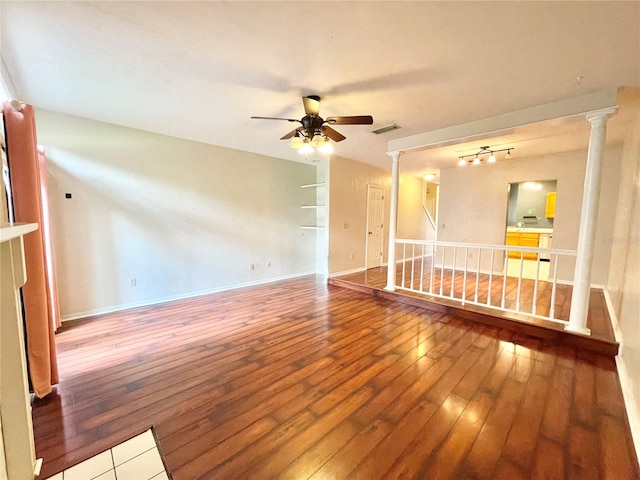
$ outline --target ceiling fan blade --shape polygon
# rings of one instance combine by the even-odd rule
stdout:
[[[293,137],[297,134],[298,130],[299,129],[294,129],[294,130],[288,133],[282,137],[281,136],[281,140],[284,140],[289,139]]]
[[[321,132],[325,135],[332,140],[336,142],[339,142],[347,138],[335,130],[328,126],[325,125],[321,127]]]
[[[328,117],[326,120],[327,123],[338,125],[369,125],[373,124],[373,117],[369,115],[363,116],[340,116]]]
[[[259,119],[278,120],[282,120],[292,122],[299,122],[299,120],[295,119],[284,118],[276,117],[268,117],[256,116],[252,116],[251,119]]]
[[[315,95],[311,95],[302,98],[304,106],[305,113],[308,115],[319,115],[320,101],[320,97]]]

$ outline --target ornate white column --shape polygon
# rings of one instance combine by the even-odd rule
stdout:
[[[571,331],[584,334],[590,334],[587,324],[591,283],[591,270],[594,251],[602,167],[602,161],[605,144],[607,120],[618,108],[614,107],[590,112],[585,116],[591,124],[591,128],[585,177],[575,270],[569,322],[565,329]]]
[[[390,206],[389,235],[388,243],[387,282],[385,290],[390,291],[395,291],[396,269],[396,250],[395,245],[397,229],[398,198],[399,188],[399,162],[400,151],[387,153],[392,159],[391,197]]]

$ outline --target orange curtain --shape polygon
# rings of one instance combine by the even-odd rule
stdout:
[[[38,164],[40,176],[40,190],[42,202],[42,222],[41,227],[44,241],[45,276],[47,284],[47,295],[49,316],[52,326],[54,332],[61,326],[60,313],[59,314],[57,287],[51,237],[50,218],[47,197],[47,181],[46,158],[43,147],[38,147]]]
[[[2,104],[6,134],[7,152],[15,217],[15,221],[21,223],[38,223],[39,227],[38,231],[24,237],[24,245],[27,279],[22,291],[26,330],[28,363],[32,387],[37,397],[41,398],[52,391],[52,385],[59,383],[54,336],[54,327],[59,321],[55,286],[51,292],[48,285],[55,284],[55,275],[47,270],[47,252],[51,249],[46,247],[48,218],[45,222],[43,207],[46,203],[46,182],[40,181],[46,173],[40,165],[37,144],[33,107],[23,103],[20,111],[14,109],[10,102],[6,101]]]

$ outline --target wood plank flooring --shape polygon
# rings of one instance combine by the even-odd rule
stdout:
[[[441,286],[445,295],[453,291],[453,298],[460,299],[464,296],[467,301],[475,301],[476,286],[478,291],[477,303],[500,306],[504,286],[505,294],[505,308],[516,310],[518,278],[507,276],[506,281],[502,275],[495,274],[490,278],[489,274],[480,273],[477,278],[475,274],[468,274],[465,283],[462,271],[456,270],[454,284],[452,289],[452,270],[444,268],[444,272],[439,266],[434,267],[433,287],[431,287],[430,259],[426,259],[423,267],[419,261],[413,262],[408,261],[405,265],[398,263],[396,271],[396,283],[406,288],[418,289],[422,282],[422,288],[426,293],[431,288],[433,292],[440,292]],[[538,281],[538,289],[534,292],[534,280],[521,279],[520,313],[523,318],[532,313],[534,293],[536,297],[536,314],[544,316],[549,315],[552,293],[552,283],[547,281]],[[387,284],[387,267],[383,266],[338,277],[362,284],[382,288]],[[555,317],[568,322],[572,295],[572,286],[568,284],[557,284],[554,305]],[[611,340],[615,339],[610,320],[606,316],[597,314],[590,308],[587,326],[595,337]],[[602,291],[597,289],[592,289],[592,295]],[[603,308],[605,304],[595,306],[598,310]],[[490,290],[491,296],[487,296]]]
[[[534,290],[533,280],[522,280],[522,299],[523,313],[506,312],[486,307],[468,304],[464,307],[457,301],[429,296],[399,289],[393,294],[383,291],[387,281],[387,268],[381,267],[330,278],[329,284],[345,287],[399,301],[408,301],[407,296],[421,301],[409,301],[415,305],[423,305],[427,308],[435,309],[439,305],[445,307],[440,310],[470,319],[544,339],[562,342],[584,349],[613,356],[618,355],[619,345],[615,338],[602,290],[593,288],[591,292],[587,326],[591,331],[591,335],[585,336],[566,332],[562,323],[554,322],[527,315],[526,310],[531,307]],[[478,298],[480,302],[486,302],[489,288],[489,275],[479,274],[477,283],[475,274],[467,278],[466,288],[464,293],[462,273],[458,271],[454,285],[454,298],[460,299],[464,295],[469,300],[474,299],[476,282],[478,286]],[[560,318],[568,319],[572,293],[572,285],[557,285],[555,304],[556,312],[561,312]],[[539,304],[548,310],[551,299],[551,284],[540,281],[536,293]],[[515,307],[516,297],[517,278],[507,277],[506,284],[507,288],[506,305]],[[491,305],[499,305],[503,283],[502,277],[493,275]],[[417,270],[413,280],[414,288],[420,283],[420,264],[416,263],[413,270]],[[438,267],[434,276],[434,291],[439,291],[440,271]],[[405,272],[404,286],[409,289],[412,281],[410,273]],[[397,267],[398,284],[402,284],[402,264]],[[424,273],[423,284],[428,291],[429,273]],[[451,278],[451,271],[447,270],[443,273],[442,278]],[[443,291],[451,292],[450,279]]]
[[[456,317],[327,285],[311,276],[65,323],[56,338],[62,379],[56,393],[34,403],[33,412],[37,454],[44,459],[44,478],[154,426],[169,469],[175,480],[203,478],[235,479],[302,478],[325,479],[426,478],[457,479],[584,478],[640,479],[613,358],[581,352],[496,328],[469,323]]]
[[[530,314],[548,317],[550,313],[553,283],[548,281],[539,280],[537,290],[534,289],[535,280],[524,278],[520,279],[521,287],[521,296],[517,296],[519,280],[517,276],[495,274],[480,273],[476,276],[474,272],[468,272],[465,279],[464,271],[459,269],[443,268],[439,265],[434,265],[432,277],[431,272],[431,257],[426,257],[422,263],[419,258],[414,261],[409,260],[397,266],[396,284],[405,288],[443,294],[458,299],[464,299],[468,302],[476,301],[481,304],[496,307],[501,307],[503,292],[505,299],[504,308],[518,311],[524,314]],[[572,288],[569,284],[557,284],[553,315],[556,319],[568,321]],[[386,266],[381,269],[372,269],[369,271],[375,274],[375,270],[384,270],[386,276]]]

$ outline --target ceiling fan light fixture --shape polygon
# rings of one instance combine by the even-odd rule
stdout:
[[[298,136],[296,136],[292,138],[290,143],[289,146],[294,149],[299,149],[303,147],[304,143],[303,139]]]
[[[333,148],[330,143],[326,142],[325,144],[317,148],[320,153],[329,154],[333,153]]]
[[[491,154],[488,158],[487,161],[489,163],[494,163],[496,162],[496,158],[492,151]]]
[[[305,143],[302,147],[298,149],[298,152],[301,154],[310,154],[314,152],[314,148],[310,145],[311,144]]]
[[[481,159],[477,156],[476,156],[473,161],[472,163],[475,165],[477,165],[481,163]]]
[[[370,115],[342,116],[334,116],[324,119],[319,115],[320,103],[321,98],[317,95],[307,95],[302,98],[305,114],[301,119],[276,117],[252,116],[251,119],[276,120],[298,123],[302,125],[281,137],[281,140],[290,140],[289,146],[294,149],[301,150],[301,153],[310,153],[328,145],[330,140],[334,142],[340,142],[347,138],[339,132],[333,129],[330,125],[373,125],[373,117]]]
[[[459,162],[458,160],[458,165],[461,166],[467,165],[466,164],[467,162],[463,159],[465,158],[460,157]]]
[[[327,144],[328,143],[326,139],[321,135],[314,135],[310,143],[311,147],[315,148],[319,148]]]

